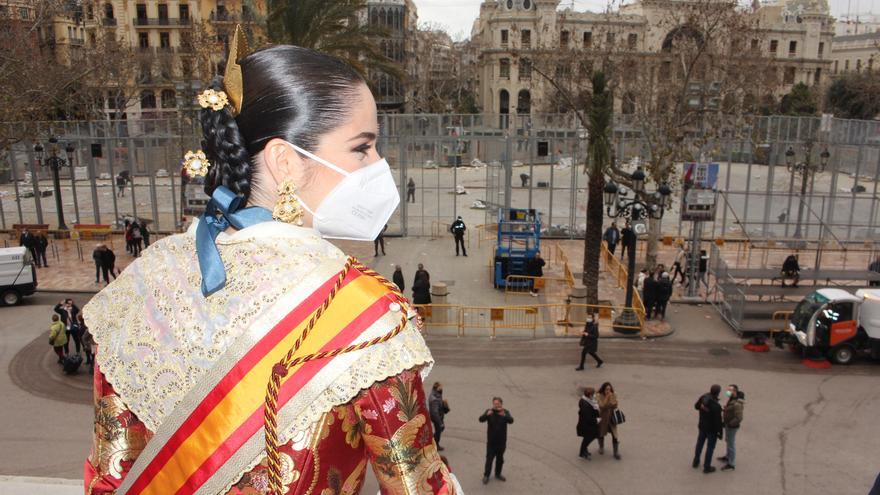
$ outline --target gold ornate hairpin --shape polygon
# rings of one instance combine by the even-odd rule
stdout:
[[[202,150],[198,150],[194,152],[189,150],[185,155],[184,160],[184,168],[188,176],[193,177],[203,177],[207,175],[209,168],[211,164]]]
[[[238,63],[238,60],[247,56],[249,52],[246,36],[240,25],[236,25],[231,43],[229,45],[229,52],[224,75],[224,88],[229,98],[234,115],[238,115],[241,111],[243,102],[243,80],[241,67]]]
[[[202,108],[210,108],[216,111],[222,110],[225,106],[229,104],[229,100],[226,93],[222,91],[216,91],[212,89],[207,89],[197,96],[199,104]]]

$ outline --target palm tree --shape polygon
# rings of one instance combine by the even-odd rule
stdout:
[[[363,18],[367,8],[366,0],[270,0],[268,24],[270,37],[274,43],[284,43],[312,49],[333,55],[347,62],[366,78],[370,72],[383,72],[393,77],[402,78],[404,74],[399,65],[384,55],[374,40],[388,36],[387,30],[358,21]]]
[[[604,73],[600,71],[594,73],[591,79],[592,93],[587,118],[588,142],[586,172],[589,176],[583,270],[583,281],[586,287],[586,304],[598,304],[598,283],[603,217],[603,192],[605,184],[605,174],[611,164],[611,148],[610,139],[613,111],[613,96],[606,86],[606,79]]]

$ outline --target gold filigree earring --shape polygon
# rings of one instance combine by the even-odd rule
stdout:
[[[278,190],[279,199],[273,210],[273,219],[287,223],[291,223],[299,226],[303,226],[303,209],[296,195],[296,188],[294,184],[291,180],[285,180],[279,184]]]

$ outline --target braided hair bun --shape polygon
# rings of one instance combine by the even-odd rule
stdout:
[[[242,198],[246,202],[251,192],[252,166],[245,144],[245,140],[231,111],[229,105],[220,110],[214,110],[210,108],[203,108],[200,112],[199,117],[203,133],[202,148],[212,165],[205,179],[205,192],[210,196],[216,187],[223,185]],[[223,90],[222,77],[216,77],[210,87],[218,92]]]

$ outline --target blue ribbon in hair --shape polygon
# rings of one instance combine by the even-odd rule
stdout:
[[[256,224],[273,220],[271,212],[261,207],[253,207],[241,208],[242,199],[225,186],[217,186],[214,191],[204,213],[200,218],[196,231],[196,245],[200,271],[202,276],[201,289],[202,294],[206,297],[223,288],[226,282],[226,271],[218,249],[216,245],[216,239],[219,234],[231,226],[239,230]]]

